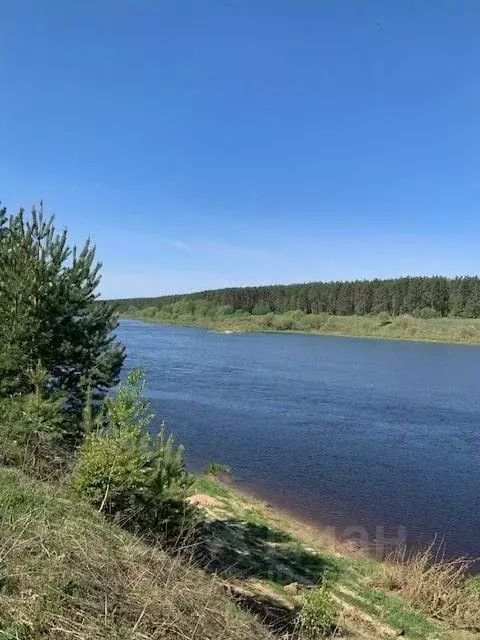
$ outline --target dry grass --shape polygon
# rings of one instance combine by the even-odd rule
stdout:
[[[83,505],[70,502],[48,488],[33,483],[18,472],[0,470],[0,638],[31,640],[55,639],[98,640],[144,640],[148,639],[219,640],[234,640],[267,639],[272,637],[255,617],[238,609],[224,594],[216,578],[209,576],[185,562],[180,554],[172,556],[149,546],[112,525]]]
[[[406,315],[393,317],[386,323],[375,316],[330,316],[326,314],[311,314],[307,315],[297,312],[282,314],[270,314],[266,316],[255,316],[248,314],[239,317],[235,316],[201,317],[188,315],[171,318],[146,316],[140,311],[131,316],[147,322],[170,323],[175,325],[202,326],[220,331],[243,332],[253,332],[276,331],[308,333],[355,337],[381,338],[386,339],[427,341],[468,344],[480,344],[480,319],[444,318],[423,319]]]
[[[221,579],[197,568],[188,558],[188,548],[172,555],[152,547],[114,525],[82,503],[70,501],[62,490],[28,479],[19,471],[0,469],[0,639],[17,640],[148,640],[268,640],[294,637],[299,602],[285,590],[284,570],[292,568],[306,591],[327,568],[332,596],[343,612],[342,628],[348,631],[348,637],[369,640],[392,637],[401,632],[411,640],[477,638],[471,633],[462,634],[461,628],[478,629],[480,588],[463,574],[468,565],[463,561],[433,563],[434,553],[407,557],[399,554],[383,565],[378,564],[374,585],[370,584],[370,564],[322,554],[281,531],[271,530],[256,508],[251,511],[242,508],[237,518],[225,511],[230,503],[219,496],[228,491],[218,484],[213,501],[204,499],[213,513],[223,505],[221,521],[207,519],[215,530],[215,523],[225,534],[242,526],[245,534],[240,548],[238,537],[226,536],[220,539],[225,548],[218,558],[226,563]],[[420,610],[445,622],[439,622],[415,610]],[[282,572],[271,575],[280,561]],[[237,497],[233,509],[242,507]]]
[[[384,562],[380,564],[372,582],[377,587],[397,593],[413,604],[419,610],[434,618],[448,622],[456,627],[480,632],[480,591],[475,580],[468,578],[468,572],[472,565],[473,561],[465,558],[447,559],[443,556],[443,545],[435,542],[425,550],[409,553],[403,548],[398,549]]]

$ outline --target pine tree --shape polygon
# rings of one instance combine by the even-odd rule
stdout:
[[[115,517],[130,527],[141,529],[142,534],[156,532],[177,534],[190,510],[186,498],[192,483],[192,477],[186,472],[182,447],[176,446],[172,436],[167,435],[162,427],[155,436],[150,427],[153,416],[149,400],[144,396],[145,380],[143,372],[134,369],[129,375],[126,383],[122,383],[114,396],[105,399],[103,415],[97,417],[97,426],[86,437],[78,452],[73,478],[73,486],[76,492],[108,516]]]
[[[26,216],[23,210],[8,218],[6,208],[0,210],[0,398],[14,395],[31,393],[33,389],[30,372],[40,365],[48,377],[48,387],[52,392],[61,391],[67,394],[69,414],[81,415],[84,402],[91,390],[94,400],[103,397],[108,389],[116,384],[124,356],[123,349],[116,341],[112,331],[117,327],[117,315],[112,305],[99,303],[95,292],[99,282],[100,263],[95,263],[95,250],[88,240],[80,251],[67,244],[67,230],[57,234],[53,216],[45,220],[42,210]]]
[[[64,418],[67,399],[66,395],[60,391],[52,392],[49,388],[49,378],[39,362],[36,369],[28,372],[32,387],[32,393],[9,397],[0,401],[0,458],[3,465],[20,467],[25,471],[44,477],[51,478],[64,471],[68,462],[69,444],[71,440],[68,425]]]

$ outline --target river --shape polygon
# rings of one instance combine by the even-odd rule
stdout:
[[[150,324],[123,319],[116,334],[127,347],[126,369],[142,365],[148,377],[148,392],[158,417],[185,447],[187,466],[198,471],[209,460],[230,464],[237,483],[305,520],[334,527],[338,537],[358,537],[369,544],[376,540],[405,537],[410,544],[444,538],[447,554],[480,556],[480,395],[479,382],[480,348],[472,346],[390,341],[293,334],[223,334],[201,329]]]

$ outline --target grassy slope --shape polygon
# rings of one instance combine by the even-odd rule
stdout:
[[[347,637],[356,639],[391,638],[401,633],[412,640],[455,640],[475,638],[473,634],[452,629],[423,615],[403,599],[372,586],[372,577],[378,568],[378,563],[346,551],[318,531],[277,512],[258,500],[247,497],[211,479],[199,477],[196,487],[198,494],[194,499],[205,508],[215,542],[209,554],[209,561],[234,588],[252,598],[262,598],[270,603],[270,609],[275,610],[281,622],[288,627],[289,616],[298,603],[298,597],[285,590],[285,585],[295,582],[307,586],[325,579],[342,608],[343,614],[342,624]]]
[[[158,550],[153,550],[115,526],[107,524],[101,516],[82,504],[68,501],[60,491],[29,480],[19,472],[0,468],[0,638],[27,640],[53,639],[58,640],[144,640],[149,639],[248,640],[255,638],[267,640],[273,636],[251,615],[238,609],[220,587],[218,579]]]
[[[243,496],[215,481],[199,477],[193,500],[205,510],[207,541],[195,548],[192,563],[149,547],[137,538],[108,523],[87,506],[67,498],[64,492],[29,479],[17,471],[0,469],[0,639],[39,640],[50,638],[57,640],[137,640],[158,639],[239,640],[285,638],[292,629],[301,598],[284,586],[297,582],[301,591],[325,578],[342,609],[342,625],[346,638],[367,640],[391,638],[402,632],[412,640],[471,640],[473,635],[452,630],[416,611],[404,600],[372,586],[371,579],[377,565],[368,559],[343,554],[318,532],[274,511],[259,501]]]
[[[248,315],[244,316],[203,317],[181,316],[171,320],[158,316],[154,318],[146,317],[139,311],[134,317],[149,322],[170,322],[174,324],[190,326],[201,326],[221,331],[245,332],[276,331],[292,331],[305,333],[359,337],[446,342],[451,343],[480,344],[480,319],[442,318],[426,320],[409,316],[394,317],[388,324],[382,325],[376,316],[322,316],[315,328],[308,328],[309,316],[293,322],[281,315],[274,315],[272,328],[265,326],[265,317]]]

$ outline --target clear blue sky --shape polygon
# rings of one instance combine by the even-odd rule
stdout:
[[[154,295],[230,285],[442,273],[478,273],[480,269],[480,3],[474,0],[126,0],[0,0],[0,199],[11,209],[43,199],[47,207],[78,241],[90,234],[104,263],[102,293],[107,296]]]

